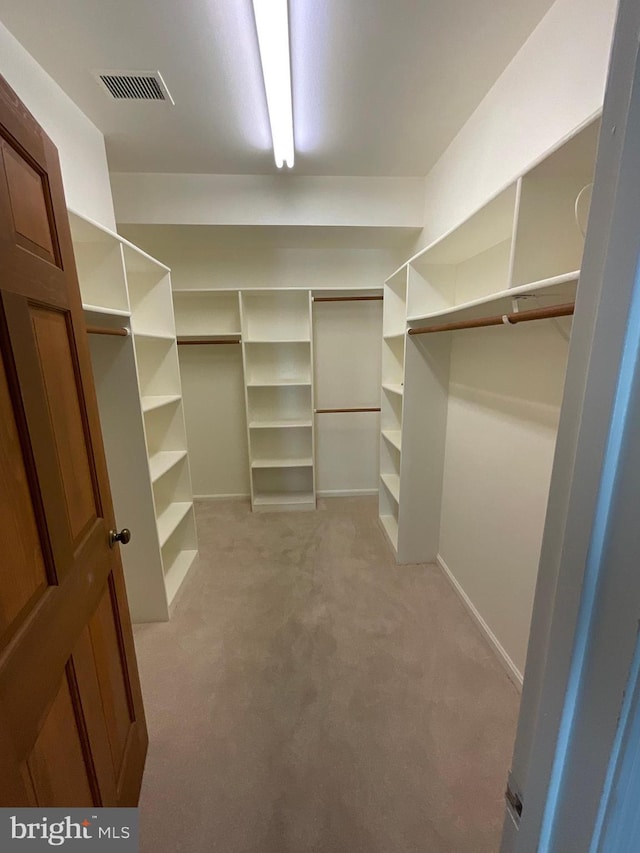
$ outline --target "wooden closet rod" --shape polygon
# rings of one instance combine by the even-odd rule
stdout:
[[[380,412],[380,407],[355,407],[351,408],[345,408],[323,409],[315,409],[315,414],[336,413],[347,413],[370,412]]]
[[[88,334],[92,334],[114,336],[120,336],[125,337],[129,335],[128,329],[124,328],[112,328],[87,325],[86,329]]]
[[[383,295],[369,295],[367,296],[349,296],[313,297],[313,302],[333,302],[366,301],[383,301]]]
[[[537,320],[555,318],[573,315],[574,311],[574,303],[568,303],[552,307],[532,309],[525,311],[470,320],[409,329],[408,334],[413,335],[427,334],[441,332],[500,325],[508,325]]]
[[[176,343],[180,346],[191,345],[231,345],[240,343],[240,339],[223,340],[225,339],[218,340],[204,339],[184,339],[178,338]]]

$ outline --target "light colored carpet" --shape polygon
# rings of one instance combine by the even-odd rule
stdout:
[[[170,623],[136,627],[136,639],[150,735],[150,746],[140,806],[142,853],[492,853],[499,848],[504,794],[520,697],[437,566],[396,567],[377,522],[376,499],[322,499],[316,513],[251,514],[245,503],[197,502],[200,560],[183,586]]]

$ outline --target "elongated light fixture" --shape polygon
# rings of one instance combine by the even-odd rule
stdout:
[[[288,0],[253,0],[253,4],[272,138],[275,162],[279,169],[285,164],[292,168],[294,164],[294,147],[288,17]]]

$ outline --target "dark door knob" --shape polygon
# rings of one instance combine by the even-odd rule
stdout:
[[[109,544],[112,549],[118,541],[119,542],[124,545],[128,544],[131,538],[131,533],[128,528],[124,528],[119,532],[112,530],[109,533]]]

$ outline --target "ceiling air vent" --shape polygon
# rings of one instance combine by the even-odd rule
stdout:
[[[173,104],[175,103],[159,71],[95,71],[94,76],[99,83],[114,100],[138,100],[167,101]]]

